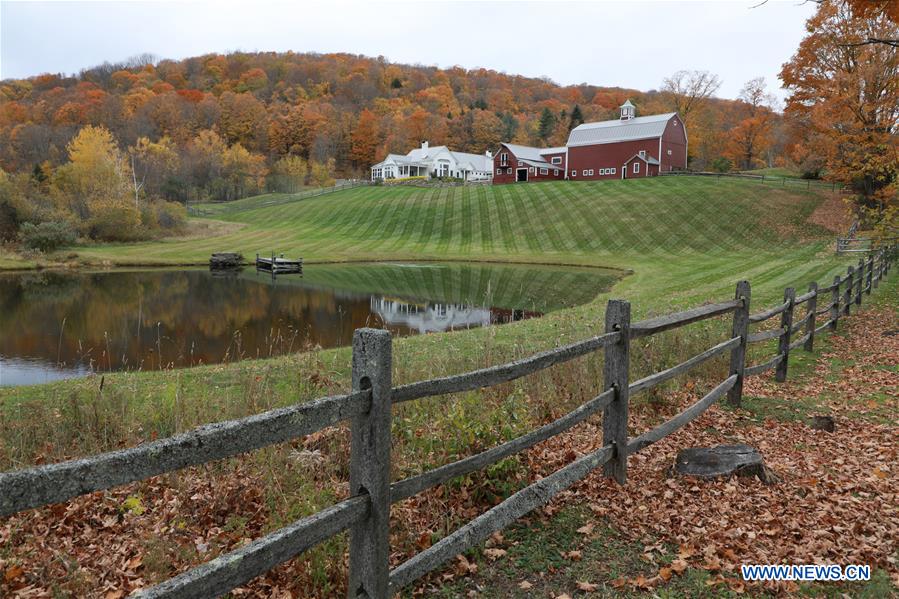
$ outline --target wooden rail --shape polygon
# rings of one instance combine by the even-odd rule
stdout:
[[[351,420],[350,497],[338,503],[155,586],[135,592],[138,597],[205,597],[222,595],[344,530],[350,531],[349,596],[382,599],[399,590],[538,507],[600,467],[623,485],[626,481],[628,456],[645,449],[691,422],[726,395],[731,405],[740,406],[744,378],[776,368],[776,380],[785,380],[791,351],[801,348],[812,352],[816,333],[837,328],[838,320],[870,293],[889,272],[899,253],[896,244],[884,247],[826,287],[811,283],[807,292],[797,297],[793,287],[785,290],[783,303],[750,315],[751,288],[746,280],[737,284],[734,299],[642,321],[631,322],[629,302],[612,299],[606,308],[606,333],[505,364],[456,375],[392,387],[392,343],[389,331],[359,328],[353,336],[352,392],[235,420],[207,425],[183,434],[131,448],[81,459],[0,474],[0,517],[195,465],[214,461],[304,436],[345,420]],[[600,350],[605,354],[602,387],[594,398],[565,415],[533,431],[482,452],[396,482],[389,482],[392,405],[427,397],[463,392],[507,382]],[[391,571],[389,567],[389,505],[453,479],[484,468],[568,430],[601,411],[604,417],[602,446],[523,489]],[[730,351],[730,374],[695,403],[667,421],[630,440],[627,433],[629,395],[654,387]],[[629,382],[631,340],[732,313],[731,337],[669,369]],[[778,352],[767,361],[748,367],[745,362],[747,344],[777,340]],[[749,327],[780,315],[779,328],[751,333]],[[804,316],[794,320],[795,307],[804,305]],[[829,315],[829,319],[817,324],[816,316]],[[818,298],[830,300],[819,310]]]

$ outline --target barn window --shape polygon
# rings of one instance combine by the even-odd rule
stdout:
[[[501,168],[497,168],[496,170],[496,174],[499,175],[503,174],[502,173],[502,169]]]
[[[558,157],[552,157],[551,160],[552,164],[561,164],[562,160],[562,158],[557,156]]]
[[[641,150],[640,149],[639,154],[641,157],[645,157],[646,156],[646,152],[645,150]]]
[[[576,177],[577,175],[577,171],[575,170],[571,170],[571,175],[572,177]]]
[[[610,174],[615,175],[616,173],[616,168],[614,167],[613,166],[610,170]]]
[[[635,174],[640,172],[640,163],[638,162],[634,162],[633,165],[633,173],[635,173]]]
[[[548,169],[546,168],[541,168],[540,171],[540,175],[547,175],[548,173]]]
[[[512,174],[513,170],[511,167],[506,169],[507,174]]]
[[[518,165],[519,167],[523,166],[523,162],[522,161],[518,161]]]
[[[502,153],[501,156],[501,164],[502,166],[506,166],[508,162],[508,154],[506,153]]]
[[[668,149],[667,151],[667,155],[671,156],[672,154],[672,150]]]

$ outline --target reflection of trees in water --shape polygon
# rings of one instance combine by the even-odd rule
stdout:
[[[456,264],[447,266],[414,268],[386,265],[364,265],[310,268],[308,278],[259,278],[248,272],[229,278],[212,277],[206,271],[149,271],[98,273],[31,273],[0,277],[0,355],[39,358],[55,364],[93,363],[98,369],[141,368],[216,362],[228,358],[266,356],[296,350],[307,342],[327,347],[348,344],[356,327],[382,325],[382,319],[371,303],[372,291],[401,300],[420,297],[426,302],[462,307],[495,306],[489,319],[480,315],[470,323],[462,317],[450,319],[465,326],[517,319],[511,308],[532,317],[538,295],[545,306],[545,294],[569,292],[577,298],[606,288],[612,279],[589,272]],[[441,328],[416,322],[395,321],[386,325],[398,335]]]

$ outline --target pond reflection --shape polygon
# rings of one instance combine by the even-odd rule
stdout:
[[[206,270],[81,272],[48,272],[0,275],[0,385],[36,384],[93,372],[170,368],[279,355],[314,346],[331,347],[350,344],[355,328],[370,326],[389,329],[396,335],[420,334],[496,324],[538,316],[548,311],[587,301],[612,285],[616,275],[607,271],[465,264],[442,265],[357,264],[337,266],[308,266],[303,276],[272,277],[247,270],[227,276],[214,276]]]

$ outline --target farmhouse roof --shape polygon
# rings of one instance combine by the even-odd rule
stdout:
[[[563,152],[566,148],[553,148],[543,149],[507,143],[501,143],[505,147],[519,160],[527,165],[543,168],[551,168],[555,170],[561,169],[559,165],[553,165],[549,163],[543,158],[542,154],[556,153],[546,151],[550,150]]]
[[[646,116],[623,120],[617,119],[599,122],[582,124],[574,128],[569,135],[568,146],[577,146],[617,142],[640,139],[659,137],[663,134],[669,120],[678,113],[665,113],[656,115]]]
[[[445,146],[415,148],[406,155],[388,154],[384,161],[375,164],[371,168],[377,168],[390,161],[398,165],[430,166],[438,155],[445,152],[451,155],[457,164],[468,167],[476,171],[487,172],[492,171],[492,158],[482,155],[451,151]]]
[[[539,152],[542,155],[554,154],[559,153],[563,153],[568,149],[564,146],[559,147],[555,147],[540,149]]]
[[[629,163],[636,158],[642,160],[648,164],[654,165],[658,165],[660,164],[658,160],[650,155],[646,154],[644,155],[639,153],[639,152],[633,156],[627,160],[626,160],[624,164],[628,164]]]

